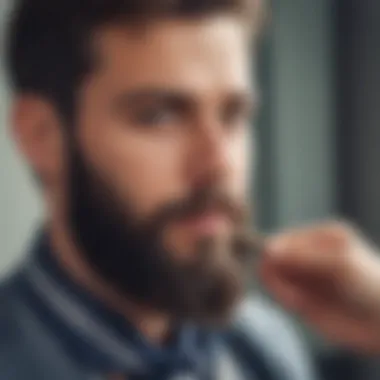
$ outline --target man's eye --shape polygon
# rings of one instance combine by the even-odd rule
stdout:
[[[158,125],[172,123],[175,118],[175,114],[171,110],[165,109],[159,109],[153,108],[151,109],[146,109],[141,111],[137,113],[136,117],[136,121],[140,124],[145,125]]]
[[[236,127],[244,125],[248,125],[251,121],[252,117],[252,115],[249,111],[240,109],[238,110],[230,110],[222,115],[222,120],[223,124],[227,127]]]

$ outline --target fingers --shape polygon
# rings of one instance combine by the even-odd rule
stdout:
[[[301,312],[309,304],[320,303],[333,304],[341,304],[342,289],[339,283],[339,278],[333,273],[326,275],[326,271],[322,273],[315,273],[315,270],[307,272],[306,274],[298,269],[285,270],[263,262],[260,267],[260,277],[263,283],[270,292],[284,307],[296,312]]]
[[[351,226],[347,224],[338,222],[331,222],[329,223],[306,227],[289,231],[276,235],[269,239],[269,246],[275,250],[281,250],[284,246],[288,246],[294,244],[298,246],[309,244],[317,245],[321,249],[330,249],[339,246],[343,246],[350,242],[354,234]]]
[[[372,336],[378,331],[379,312],[378,299],[380,279],[380,263],[378,258],[375,254],[375,249],[366,242],[354,228],[341,223],[331,223],[323,225],[305,228],[281,234],[268,239],[265,245],[260,268],[261,278],[268,289],[284,307],[297,313],[327,336],[337,342],[356,347],[371,349],[378,348],[380,339]]]
[[[299,312],[302,308],[304,303],[307,296],[304,291],[304,288],[297,283],[295,284],[290,281],[286,278],[279,276],[273,271],[271,267],[263,263],[260,267],[260,277],[263,283],[274,297],[278,301],[287,309],[289,309],[295,312]]]
[[[265,246],[264,255],[263,259],[273,265],[280,267],[309,272],[330,272],[336,270],[338,265],[340,265],[344,259],[344,253],[348,250],[351,237],[349,228],[335,223],[316,227],[311,227],[286,233],[269,238]]]
[[[337,223],[328,224],[289,232],[269,238],[265,246],[261,264],[261,278],[268,289],[284,306],[298,312],[309,302],[318,302],[317,298],[326,300],[336,295],[338,279],[345,270],[346,253],[348,250],[351,237],[349,228]]]

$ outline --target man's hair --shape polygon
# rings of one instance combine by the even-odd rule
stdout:
[[[128,25],[149,23],[153,19],[176,17],[181,18],[191,18],[202,17],[219,13],[233,13],[246,19],[254,30],[259,23],[261,5],[259,0],[19,0],[11,18],[8,40],[8,66],[11,83],[15,91],[19,93],[33,93],[45,97],[60,107],[66,107],[73,102],[75,91],[81,84],[84,77],[90,72],[94,62],[90,45],[91,35],[100,28],[109,24],[118,23],[124,23]]]

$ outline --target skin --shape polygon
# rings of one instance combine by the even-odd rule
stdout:
[[[250,179],[249,170],[252,164],[251,149],[251,112],[255,107],[255,96],[250,75],[251,67],[247,35],[241,21],[231,16],[216,16],[198,20],[165,20],[153,23],[137,33],[124,26],[113,26],[98,30],[93,39],[99,66],[86,79],[77,96],[78,106],[76,137],[81,150],[89,163],[101,173],[120,198],[132,200],[133,212],[141,220],[146,220],[163,204],[181,197],[211,181],[219,182],[235,199],[244,199],[248,194]],[[30,165],[43,181],[43,192],[53,244],[58,258],[69,273],[98,296],[136,322],[148,338],[160,341],[168,324],[168,316],[158,315],[155,311],[134,306],[95,275],[80,258],[69,231],[65,217],[67,193],[64,128],[57,113],[47,100],[25,94],[15,100],[12,125],[15,139]],[[203,217],[167,226],[164,238],[167,245],[173,248],[179,260],[186,257],[203,234],[212,234],[222,239],[232,232],[232,225],[221,215],[214,215],[211,223]]]
[[[297,313],[332,341],[345,347],[367,354],[380,354],[380,261],[375,248],[369,244],[355,228],[343,223],[331,222],[324,224],[302,228],[283,233],[268,240],[261,268],[262,279],[268,288],[285,307]]]

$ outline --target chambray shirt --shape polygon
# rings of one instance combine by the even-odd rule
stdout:
[[[110,310],[94,297],[72,281],[55,260],[45,234],[40,234],[27,261],[9,278],[3,282],[0,288],[0,380],[85,380],[106,379],[109,374],[119,374],[130,380],[303,380],[315,379],[306,350],[284,317],[258,297],[246,301],[239,307],[234,324],[224,331],[208,330],[189,324],[177,326],[172,338],[164,348],[152,345],[141,336],[138,331],[121,316]]]

